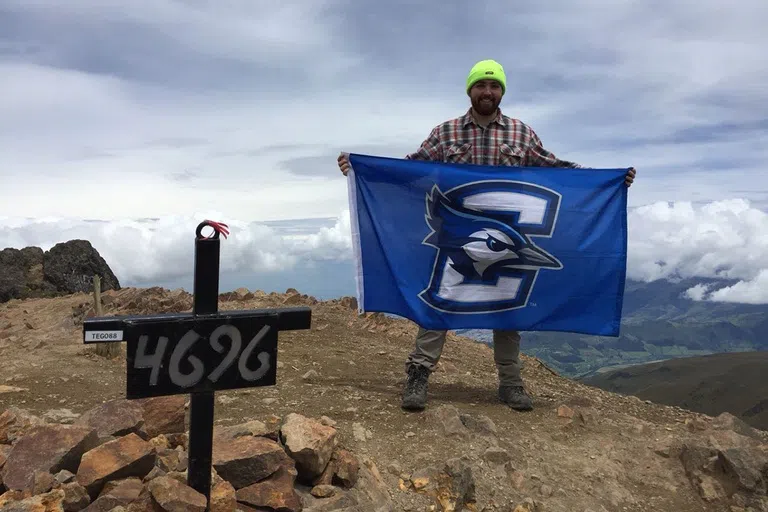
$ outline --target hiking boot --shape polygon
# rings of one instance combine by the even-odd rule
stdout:
[[[417,365],[410,365],[407,371],[408,375],[407,381],[404,387],[401,408],[409,410],[424,410],[427,398],[429,371],[425,366]]]
[[[524,386],[499,386],[499,399],[513,409],[521,411],[533,410],[532,400],[525,390]]]

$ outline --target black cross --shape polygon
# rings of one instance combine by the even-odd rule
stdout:
[[[306,307],[226,311],[218,312],[220,233],[227,234],[227,225],[206,220],[198,225],[195,238],[194,297],[192,313],[86,318],[83,326],[84,344],[127,341],[127,359],[126,398],[131,399],[190,393],[190,418],[187,484],[210,499],[214,406],[214,392],[218,390],[276,385],[277,341],[279,331],[309,329],[311,324],[311,309]],[[201,230],[206,226],[215,229],[212,236],[204,237]]]

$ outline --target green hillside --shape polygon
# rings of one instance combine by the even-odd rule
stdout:
[[[684,297],[685,290],[703,282],[718,287],[730,285],[730,281],[697,279],[674,282],[660,280],[650,283],[628,281],[625,290],[621,335],[615,338],[552,332],[523,332],[522,351],[540,358],[562,374],[571,377],[585,377],[607,368],[615,368],[654,361],[727,352],[740,352],[768,350],[768,305],[698,302]],[[492,335],[487,331],[461,330],[458,333],[489,343]]]

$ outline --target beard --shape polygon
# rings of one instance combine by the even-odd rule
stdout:
[[[491,96],[487,97],[478,97],[472,99],[472,106],[475,111],[480,115],[487,116],[491,115],[496,112],[499,106],[500,101]]]

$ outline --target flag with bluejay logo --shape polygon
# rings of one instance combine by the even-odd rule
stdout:
[[[627,241],[627,188],[624,182],[627,169],[592,169],[492,166],[419,161],[351,154],[348,185],[359,311],[388,313],[404,317],[427,329],[511,329],[523,331],[559,331],[611,336],[619,334],[626,271]]]

